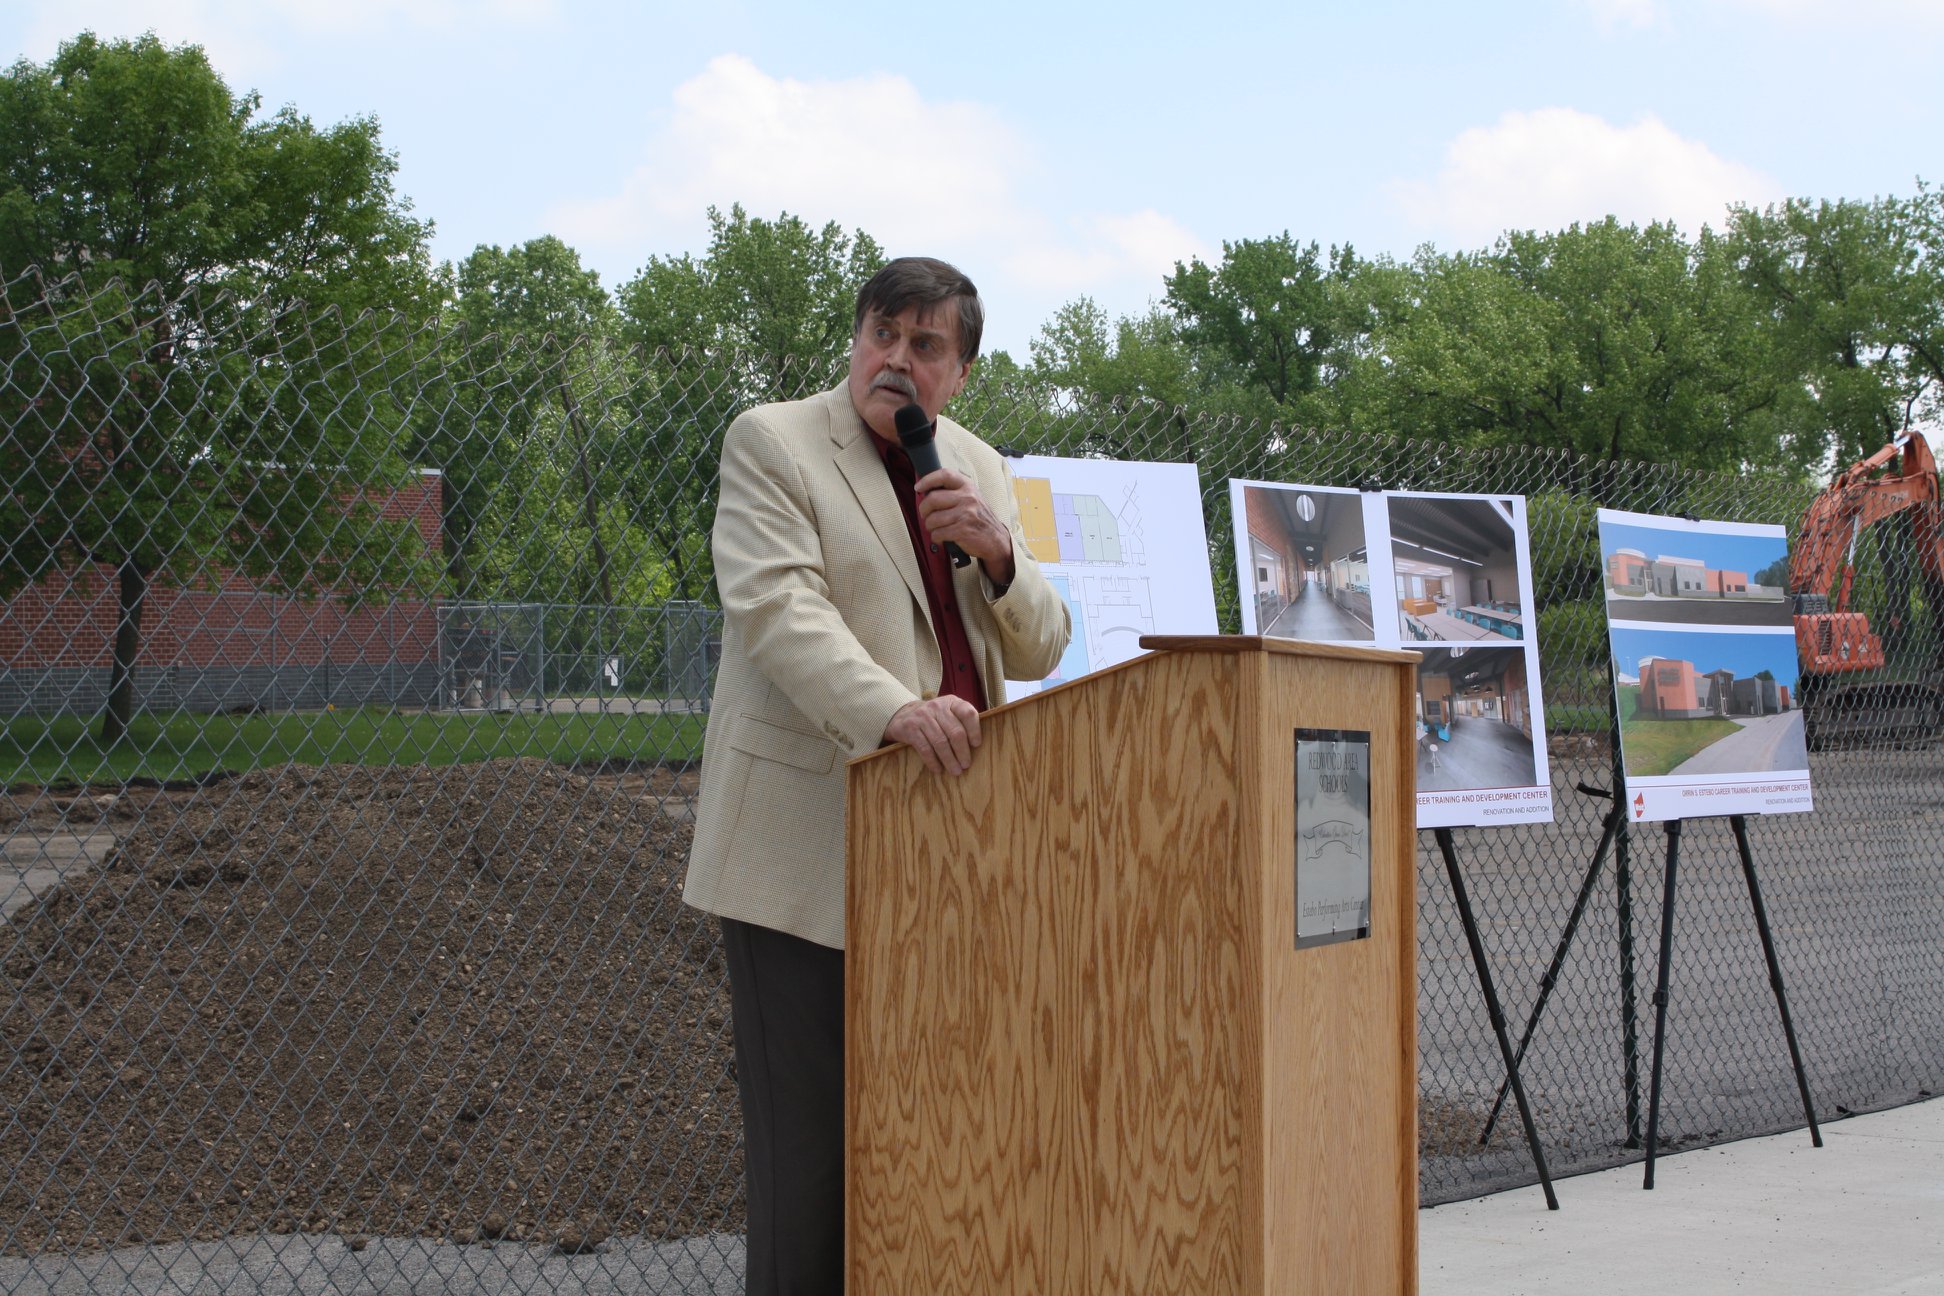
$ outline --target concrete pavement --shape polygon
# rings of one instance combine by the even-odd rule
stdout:
[[[1761,1293],[1765,1296],[1933,1296],[1944,1291],[1944,1100],[1933,1101],[1826,1124],[1824,1149],[1812,1149],[1806,1130],[1662,1157],[1653,1192],[1642,1191],[1640,1164],[1557,1181],[1562,1210],[1549,1213],[1537,1186],[1419,1212],[1421,1296],[1574,1296]],[[195,1296],[328,1292],[372,1296],[427,1292],[668,1293],[739,1291],[743,1247],[735,1235],[659,1244],[617,1237],[590,1256],[572,1258],[516,1244],[466,1247],[420,1239],[375,1239],[357,1249],[334,1235],[265,1236],[82,1255],[0,1258],[0,1291],[58,1296],[141,1296],[164,1290]]]
[[[1777,1296],[1929,1296],[1944,1292],[1944,1099],[1933,1100],[1822,1125],[1825,1147],[1813,1148],[1806,1129],[1658,1158],[1655,1189],[1643,1191],[1641,1164],[1555,1181],[1561,1211],[1548,1212],[1537,1186],[1419,1212],[1421,1296],[1536,1296],[1543,1293],[1680,1293],[1684,1296],[1749,1293]]]
[[[61,884],[100,865],[116,843],[116,834],[104,825],[81,831],[58,829],[39,831],[20,829],[0,834],[0,921],[7,918]]]

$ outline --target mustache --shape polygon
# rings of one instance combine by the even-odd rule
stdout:
[[[892,389],[904,395],[908,400],[916,401],[918,397],[915,385],[907,376],[891,371],[884,371],[873,379],[870,385],[871,391],[886,388]]]

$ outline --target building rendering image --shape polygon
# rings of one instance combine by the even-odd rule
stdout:
[[[1791,687],[1765,674],[1740,679],[1728,668],[1701,673],[1690,660],[1649,657],[1641,660],[1639,678],[1640,695],[1639,713],[1662,719],[1777,715],[1792,710]]]
[[[1798,693],[1799,666],[1794,635],[1786,630],[1718,628],[1710,629],[1666,629],[1613,623],[1609,628],[1624,761],[1628,776],[1732,777],[1765,772],[1807,769],[1807,736]]]
[[[1650,557],[1638,549],[1620,548],[1609,554],[1606,574],[1609,588],[1615,595],[1702,598],[1780,599],[1786,595],[1784,590],[1755,583],[1748,572],[1710,568],[1703,560],[1664,554]]]
[[[1246,569],[1258,634],[1313,641],[1370,643],[1374,641],[1370,579],[1361,498],[1356,492],[1333,492],[1309,488],[1250,485],[1242,488],[1248,545]]]
[[[1408,647],[1414,641],[1470,642],[1519,641],[1528,636],[1510,502],[1490,499],[1392,497],[1388,504],[1400,635]]]
[[[1749,528],[1726,523],[1689,523],[1683,520],[1620,521],[1603,516],[1600,525],[1602,577],[1610,620],[1701,626],[1789,626],[1789,562],[1786,538],[1779,528]]]

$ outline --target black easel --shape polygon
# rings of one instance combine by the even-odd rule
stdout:
[[[1523,1058],[1577,929],[1609,846],[1614,852],[1617,935],[1621,965],[1619,979],[1626,1134],[1623,1147],[1634,1148],[1642,1146],[1633,934],[1632,875],[1618,697],[1610,692],[1608,700],[1611,764],[1611,792],[1580,781],[1575,788],[1584,795],[1613,801],[1611,809],[1604,819],[1602,838],[1592,858],[1571,915],[1542,983],[1541,993],[1527,1021],[1517,1056]],[[1504,1101],[1503,1086],[1480,1141],[1488,1140]]]
[[[1457,857],[1451,829],[1437,828],[1432,830],[1442,853],[1491,1022],[1505,1065],[1523,1127],[1549,1210],[1559,1210],[1558,1203],[1514,1055],[1506,1029],[1506,1022],[1492,980],[1473,911]]]
[[[1654,997],[1656,1020],[1643,1189],[1654,1188],[1663,1051],[1671,962],[1677,870],[1682,820],[1666,820],[1667,846],[1658,983]],[[1745,816],[1733,815],[1730,819],[1780,1015],[1813,1146],[1823,1146],[1792,1021],[1748,839]]]
[[[1613,800],[1613,805],[1603,819],[1602,836],[1587,869],[1569,917],[1551,960],[1540,981],[1539,993],[1526,1021],[1514,1057],[1515,1064],[1522,1064],[1586,910],[1609,850],[1626,816],[1624,801],[1606,790],[1583,783],[1577,784],[1577,791],[1592,797]],[[1509,1074],[1507,1081],[1502,1083],[1479,1140],[1481,1146],[1489,1141],[1506,1099],[1510,1083]],[[1637,1097],[1632,1106],[1637,1111]]]

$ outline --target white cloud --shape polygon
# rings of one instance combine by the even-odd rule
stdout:
[[[1208,254],[1204,243],[1161,212],[1081,213],[1061,227],[1034,208],[1019,190],[1041,176],[1031,144],[1000,115],[975,101],[926,99],[906,77],[883,73],[842,80],[812,81],[773,77],[742,56],[722,54],[674,91],[668,107],[646,124],[640,165],[608,195],[554,205],[544,225],[597,263],[643,265],[649,256],[703,249],[706,207],[737,204],[766,219],[786,210],[817,226],[827,221],[869,232],[892,255],[927,253],[955,260],[980,282],[986,297],[1005,300],[1004,316],[1042,319],[1070,297],[1087,292],[1112,312],[1138,311],[1176,259]],[[1019,339],[1000,336],[993,344],[1019,350]]]
[[[1073,221],[1071,241],[1034,240],[1015,247],[1001,257],[1008,270],[1022,280],[1065,294],[1062,300],[1082,294],[1101,296],[1095,285],[1129,279],[1139,280],[1150,293],[1159,289],[1163,275],[1172,273],[1176,262],[1196,257],[1213,262],[1220,254],[1178,222],[1150,208],[1127,215],[1087,215]]]
[[[649,133],[643,162],[612,196],[558,205],[551,214],[552,227],[571,243],[654,246],[691,237],[706,206],[739,203],[760,216],[786,209],[816,223],[831,219],[863,228],[891,247],[1018,235],[1021,216],[1012,196],[1012,177],[1024,145],[996,115],[974,103],[925,101],[904,77],[880,74],[843,81],[810,82],[771,77],[741,56],[723,55],[675,90],[663,124]]]
[[[1630,224],[1670,220],[1691,237],[1704,223],[1720,228],[1728,204],[1770,202],[1783,196],[1776,180],[1757,170],[1719,157],[1702,142],[1683,138],[1651,114],[1624,128],[1572,109],[1558,107],[1505,114],[1494,126],[1466,129],[1447,146],[1443,168],[1432,182],[1397,184],[1394,195],[1426,235],[1441,244],[1484,247],[1507,229],[1557,229],[1614,216]]]

